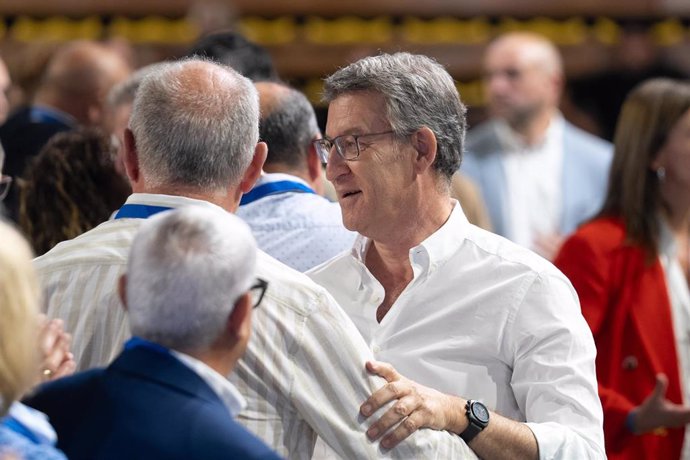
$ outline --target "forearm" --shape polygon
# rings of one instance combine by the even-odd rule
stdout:
[[[517,422],[501,416],[495,412],[491,412],[489,425],[467,444],[479,457],[487,460],[516,459],[539,459],[539,454],[537,440],[528,426],[523,423]],[[465,408],[466,400],[458,397],[450,397],[447,407],[450,414],[448,418],[450,423],[448,430],[459,436],[467,427],[469,422],[465,414]]]
[[[491,419],[489,425],[469,443],[469,447],[480,457],[487,460],[512,459],[526,459],[535,460],[539,458],[538,444],[534,435],[527,425],[503,417],[495,413],[491,413]]]

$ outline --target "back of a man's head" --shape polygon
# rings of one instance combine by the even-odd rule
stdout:
[[[248,226],[238,217],[220,210],[196,207],[188,207],[173,211],[162,213],[145,221],[133,241],[128,262],[126,295],[128,315],[132,334],[175,350],[205,350],[220,336],[237,299],[248,290],[255,280],[256,264],[256,243]]]
[[[224,65],[231,67],[244,76],[255,82],[262,81],[278,81],[278,76],[269,53],[262,47],[248,40],[239,33],[229,31],[213,33],[200,38],[192,47],[186,55],[190,57],[198,56],[209,59]]]
[[[270,82],[262,82],[254,84],[259,92],[261,113],[260,128],[260,139],[268,144],[269,148],[266,165],[280,165],[290,168],[306,168],[306,156],[312,140],[320,134],[314,110],[308,99],[300,92],[283,84]]]
[[[377,93],[384,97],[388,119],[394,132],[400,136],[406,136],[425,126],[432,130],[437,140],[437,155],[433,166],[448,182],[460,166],[466,128],[466,109],[460,98],[452,78],[442,65],[427,56],[404,53],[396,53],[366,57],[339,70],[327,78],[324,85],[324,100],[329,103],[341,95],[360,91]]]
[[[68,113],[84,124],[98,124],[102,122],[102,111],[108,92],[113,86],[127,78],[131,70],[124,58],[106,45],[89,41],[77,41],[61,47],[49,61],[36,96],[35,103],[49,105]]]
[[[163,65],[145,77],[141,83],[135,99],[129,125],[132,131],[138,155],[139,167],[150,186],[187,187],[205,191],[224,189],[239,183],[252,158],[259,137],[258,130],[259,109],[257,92],[251,82],[231,69],[209,61],[191,59]]]

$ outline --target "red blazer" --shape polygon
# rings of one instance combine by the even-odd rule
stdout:
[[[602,218],[584,225],[565,242],[554,264],[570,279],[579,296],[583,314],[593,332],[597,348],[596,366],[600,397],[603,405],[606,449],[609,459],[679,459],[684,433],[684,428],[658,430],[653,433],[635,436],[625,426],[625,419],[631,409],[642,403],[653,389],[656,373],[666,373],[669,383],[666,398],[675,403],[682,404],[682,397],[670,302],[663,269],[658,259],[647,264],[643,248],[626,243],[624,224],[618,219]]]

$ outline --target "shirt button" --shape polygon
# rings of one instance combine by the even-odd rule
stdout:
[[[376,346],[373,346],[372,351],[375,353],[380,353],[381,349],[378,345],[374,345]]]

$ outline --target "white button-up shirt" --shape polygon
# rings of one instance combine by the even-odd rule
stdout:
[[[563,143],[564,119],[560,114],[552,118],[543,139],[533,145],[526,145],[515,135],[505,122],[499,121],[499,136],[504,147],[503,162],[506,184],[504,202],[505,221],[509,223],[507,238],[523,246],[533,249],[535,239],[542,235],[558,233],[562,212],[562,172],[564,152]]]
[[[603,415],[595,375],[595,345],[589,328],[581,314],[576,293],[567,279],[547,261],[501,237],[469,224],[457,202],[448,220],[438,231],[409,251],[414,277],[379,324],[376,320],[376,311],[384,296],[384,289],[364,265],[370,241],[360,236],[352,251],[313,269],[307,274],[328,290],[351,317],[378,359],[392,363],[402,375],[446,393],[483,401],[491,409],[513,420],[526,421],[538,441],[540,458],[584,459],[605,457],[602,425]]]

